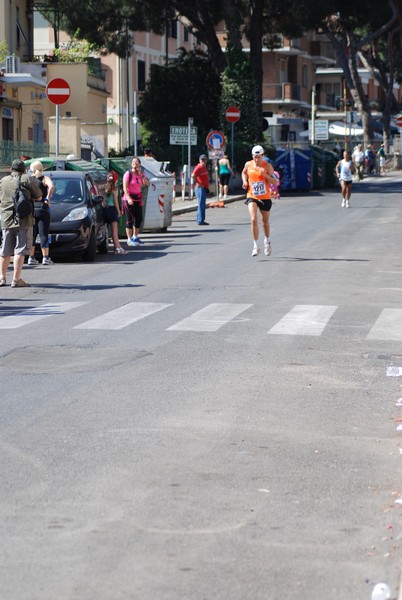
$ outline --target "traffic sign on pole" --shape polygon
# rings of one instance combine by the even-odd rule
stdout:
[[[213,130],[208,133],[206,140],[207,146],[213,150],[224,150],[226,143],[225,137],[223,132],[215,130]]]
[[[398,127],[402,127],[402,114],[398,114],[396,118],[396,124]]]
[[[225,114],[226,120],[230,122],[231,123],[235,123],[239,120],[241,115],[240,110],[237,106],[232,106],[227,109]]]
[[[46,94],[49,100],[54,104],[59,105],[63,104],[69,100],[71,92],[71,89],[67,81],[61,78],[55,78],[48,82],[46,89]]]

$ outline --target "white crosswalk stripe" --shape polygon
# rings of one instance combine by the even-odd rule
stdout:
[[[268,335],[297,336],[321,336],[338,307],[327,305],[296,305],[288,312],[268,331]],[[168,303],[146,302],[131,302],[74,326],[73,329],[82,330],[104,330],[117,331],[175,305]],[[242,313],[254,305],[253,304],[219,303],[213,303],[166,328],[166,331],[199,332],[216,332],[231,321],[235,320]],[[88,304],[88,302],[54,302],[23,310],[2,317],[0,312],[0,330],[11,330],[28,326],[40,320],[63,315],[69,311]],[[402,341],[402,309],[393,309],[385,308],[370,329],[366,339],[376,340]],[[332,335],[336,335],[336,329],[331,329]]]
[[[115,330],[119,330],[152,314],[171,306],[171,304],[144,302],[132,302],[108,312],[74,327],[74,329],[92,329]]]
[[[35,308],[27,309],[15,314],[4,317],[0,319],[0,329],[16,329],[28,325],[45,318],[66,313],[66,312],[88,303],[86,302],[63,302],[59,303],[47,303]]]
[[[212,332],[216,331],[243,312],[252,306],[252,304],[213,303],[172,326],[167,329],[169,331],[185,331]]]
[[[269,334],[286,335],[296,335],[319,336],[338,307],[334,306],[308,305],[296,305],[279,321],[268,331]]]
[[[366,339],[381,340],[391,340],[398,341],[402,340],[402,309],[384,309],[368,334]]]

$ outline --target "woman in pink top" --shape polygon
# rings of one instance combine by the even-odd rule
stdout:
[[[141,168],[141,163],[138,157],[132,158],[132,166],[131,171],[127,171],[123,177],[123,187],[124,193],[123,202],[124,212],[126,216],[126,224],[127,244],[130,246],[137,246],[144,243],[139,237],[139,233],[142,222],[143,215],[142,206],[143,206],[142,191],[142,186],[149,187],[149,181]],[[134,228],[134,237],[133,235]]]

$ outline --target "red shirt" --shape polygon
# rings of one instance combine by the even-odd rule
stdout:
[[[197,184],[205,188],[209,188],[209,174],[205,164],[201,163],[199,163],[194,169],[192,175],[194,177]]]

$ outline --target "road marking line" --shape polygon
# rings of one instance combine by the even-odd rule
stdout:
[[[154,313],[155,313],[173,305],[169,304],[146,302],[131,302],[112,311],[108,312],[74,327],[74,329],[91,329],[114,330],[119,330]]]
[[[38,307],[24,310],[17,314],[4,317],[0,319],[0,329],[15,329],[32,323],[51,316],[63,314],[68,311],[82,305],[87,304],[87,302],[63,302],[59,303],[48,303]]]
[[[269,334],[286,335],[298,335],[319,336],[336,310],[338,306],[304,305],[297,305],[289,312],[268,331]]]
[[[402,376],[402,367],[392,366],[390,366],[386,368],[386,376],[394,377],[398,377]]]
[[[216,331],[243,312],[252,306],[252,304],[240,304],[218,303],[213,303],[201,310],[196,312],[189,317],[182,320],[167,329],[168,330],[185,331],[212,332]]]
[[[367,339],[392,340],[398,341],[402,339],[402,309],[384,309],[377,320],[374,324],[367,336]]]

